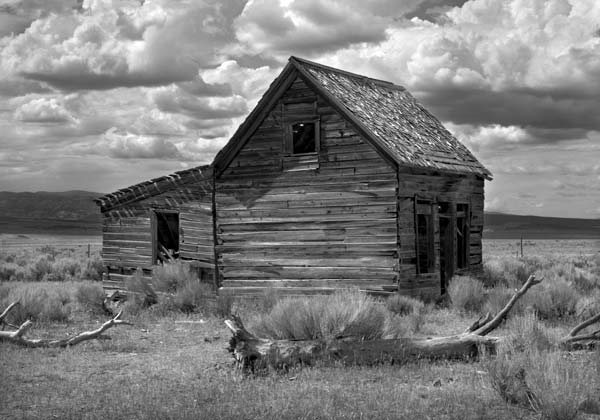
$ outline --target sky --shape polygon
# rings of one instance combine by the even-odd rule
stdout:
[[[309,0],[0,0],[0,191],[48,191],[87,190],[105,193],[179,170],[211,162],[292,55],[403,85],[492,171],[494,180],[486,183],[486,211],[561,217],[600,218],[600,1],[594,0]]]

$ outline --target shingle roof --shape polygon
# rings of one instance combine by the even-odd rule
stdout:
[[[99,197],[94,200],[101,208],[103,212],[124,204],[145,199],[165,192],[177,186],[193,182],[204,180],[211,177],[213,172],[211,165],[204,165],[176,172],[172,174],[139,183],[106,195]]]
[[[387,82],[343,71],[291,56],[290,61],[307,80],[327,98],[337,103],[339,109],[357,124],[362,126],[371,140],[387,153],[393,160],[402,165],[462,173],[467,172],[490,178],[491,174],[472,154],[465,146],[461,143],[403,87]]]
[[[212,165],[200,166],[137,184],[100,197],[94,201],[101,206],[102,211],[159,194],[181,184],[205,179],[212,175],[212,169],[223,170],[262,121],[278,98],[298,75],[327,100],[345,117],[357,127],[363,136],[379,150],[399,165],[460,173],[471,173],[490,179],[492,174],[473,156],[469,150],[446,130],[439,120],[422,107],[406,89],[393,83],[371,78],[326,66],[295,57],[290,57],[289,63],[271,84],[257,105],[239,127],[225,147],[216,155]]]

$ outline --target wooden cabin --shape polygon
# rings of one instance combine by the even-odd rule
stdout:
[[[372,291],[390,291],[432,297],[444,293],[452,274],[481,268],[484,190],[484,179],[491,179],[491,173],[401,86],[291,57],[289,62],[210,166],[194,168],[124,189],[97,199],[104,217],[103,257],[108,271],[107,287],[122,287],[122,278],[140,266],[148,274],[165,253],[183,259],[211,271],[220,293],[256,294],[272,288],[287,294],[322,293],[350,286]]]

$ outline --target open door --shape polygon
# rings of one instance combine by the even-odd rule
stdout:
[[[179,214],[175,212],[163,211],[153,211],[153,263],[161,263],[173,260],[179,258]]]

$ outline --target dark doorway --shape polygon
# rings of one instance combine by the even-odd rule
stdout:
[[[155,211],[154,214],[155,229],[154,234],[154,262],[165,262],[179,258],[179,214],[172,212]]]
[[[470,242],[469,233],[469,206],[466,204],[457,204],[456,225],[456,242],[457,268],[461,269],[468,268],[469,264],[469,240]]]
[[[439,214],[440,248],[440,282],[441,294],[445,293],[447,289],[448,283],[454,273],[454,230],[452,221],[452,217],[450,209],[450,203],[440,203],[438,210]]]

